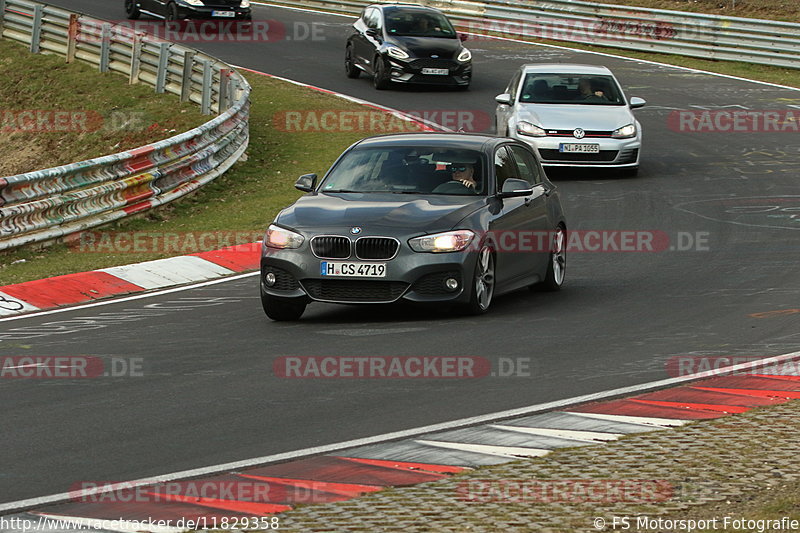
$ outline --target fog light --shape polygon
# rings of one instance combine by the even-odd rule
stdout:
[[[267,286],[272,287],[276,282],[276,277],[274,273],[272,272],[268,272],[264,277],[265,282]]]
[[[445,280],[445,285],[448,290],[453,291],[457,289],[459,284],[458,280],[454,278],[447,278],[449,279]]]
[[[402,72],[397,71],[393,70],[391,73],[391,76],[396,77],[398,77],[402,75]]]

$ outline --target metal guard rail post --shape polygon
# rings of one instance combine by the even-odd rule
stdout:
[[[152,85],[157,93],[169,92],[200,106],[204,114],[219,114],[214,119],[192,130],[146,146],[90,160],[8,177],[0,177],[0,250],[57,239],[165,204],[198,189],[222,174],[243,156],[249,141],[250,87],[246,80],[230,66],[197,50],[159,40],[131,29],[29,0],[0,0],[0,37],[25,43],[33,53],[44,52],[64,56],[67,62],[78,60],[95,66],[102,72],[112,71],[126,75],[130,82]]]

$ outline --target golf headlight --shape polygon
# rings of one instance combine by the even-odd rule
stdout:
[[[297,233],[280,227],[273,224],[269,226],[265,236],[264,242],[266,246],[273,248],[284,249],[292,249],[297,248],[304,242],[304,237]]]
[[[460,62],[466,62],[470,60],[471,60],[472,56],[471,51],[465,48],[464,48],[458,56],[457,59]]]
[[[636,128],[635,124],[629,124],[617,129],[612,132],[612,138],[630,138],[636,136]]]
[[[388,47],[387,50],[387,54],[391,57],[397,59],[403,60],[409,58],[409,54],[400,48],[396,47]]]
[[[204,4],[202,0],[184,0],[185,3],[194,6],[203,6]]]
[[[475,234],[469,230],[458,230],[414,238],[409,240],[409,245],[414,251],[440,253],[461,251],[468,247],[472,240]]]
[[[542,137],[546,136],[545,130],[529,122],[522,121],[517,124],[517,132],[522,135],[530,136],[535,137]]]

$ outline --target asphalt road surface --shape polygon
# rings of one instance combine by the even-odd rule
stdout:
[[[660,251],[626,252],[607,250],[569,253],[565,290],[555,294],[520,292],[497,299],[490,314],[479,318],[454,316],[436,309],[311,304],[300,323],[271,323],[261,312],[255,277],[164,295],[0,323],[0,356],[39,355],[96,356],[123,375],[81,380],[0,379],[0,451],[0,503],[63,492],[82,480],[119,481],[326,444],[666,378],[666,363],[676,356],[767,356],[800,350],[800,313],[790,313],[799,303],[800,200],[797,185],[800,156],[795,132],[695,133],[671,129],[670,115],[680,110],[783,110],[800,103],[797,91],[618,58],[510,42],[468,40],[475,57],[475,79],[468,93],[428,89],[373,90],[369,79],[347,80],[342,67],[344,43],[350,19],[282,9],[255,7],[255,18],[279,21],[294,39],[268,43],[200,43],[195,45],[227,61],[409,111],[459,110],[492,115],[495,95],[501,92],[514,69],[522,63],[549,61],[608,65],[617,75],[629,96],[645,97],[649,105],[636,112],[645,130],[643,161],[639,177],[626,180],[596,173],[557,175],[571,230],[635,230],[670,240]],[[287,356],[464,355],[488,358],[497,376],[478,379],[284,379],[273,374],[275,358]],[[123,18],[122,0],[51,0],[53,4],[116,20]],[[512,361],[518,365],[512,376],[504,376]],[[316,39],[298,39],[311,28]]]

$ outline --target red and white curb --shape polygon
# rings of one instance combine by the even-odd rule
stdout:
[[[468,469],[517,460],[521,457],[539,457],[565,447],[600,445],[626,435],[659,430],[697,420],[714,419],[744,412],[758,406],[777,405],[800,397],[800,371],[787,374],[762,374],[766,364],[787,369],[799,369],[800,351],[722,369],[540,405],[319,448],[111,485],[73,488],[73,492],[0,506],[0,512],[18,512],[11,517],[66,530],[92,525],[107,531],[145,531],[171,533],[190,523],[201,526],[221,525],[224,520],[280,520],[280,513],[299,505],[343,501],[385,489],[439,480]],[[236,496],[232,488],[244,486],[249,490]],[[20,527],[0,530],[17,533],[24,530]],[[214,496],[202,493],[211,486]],[[453,498],[464,498],[454,490]]]
[[[107,298],[211,280],[258,269],[260,258],[260,243],[250,243],[216,250],[79,273],[71,274],[0,287],[0,317],[8,317],[38,311],[85,303]]]

